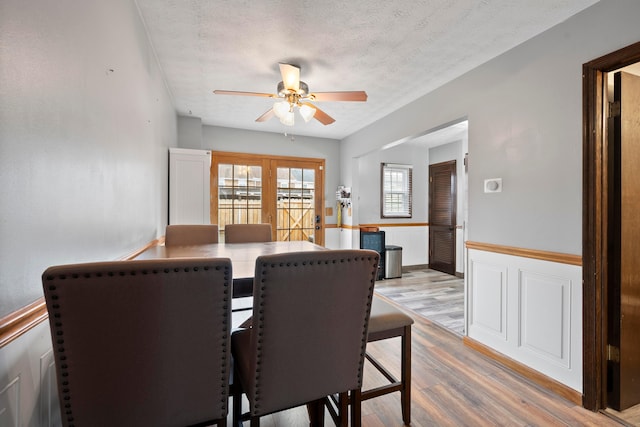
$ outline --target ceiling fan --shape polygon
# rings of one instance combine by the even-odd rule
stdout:
[[[367,95],[365,91],[347,91],[310,93],[307,84],[300,80],[300,67],[290,64],[280,63],[279,66],[282,77],[282,81],[277,84],[277,94],[221,90],[214,90],[214,94],[268,97],[278,99],[275,105],[255,120],[259,122],[264,122],[276,115],[284,125],[294,126],[294,112],[296,107],[303,119],[307,122],[314,118],[323,124],[328,125],[334,122],[333,118],[308,101],[358,101],[363,102],[367,100]]]

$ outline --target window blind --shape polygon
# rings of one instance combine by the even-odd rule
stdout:
[[[410,218],[412,215],[412,165],[408,165],[385,163],[381,163],[381,217],[385,218],[392,217],[401,217]]]

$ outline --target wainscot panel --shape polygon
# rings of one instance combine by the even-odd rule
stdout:
[[[467,255],[469,268],[467,294],[469,303],[468,332],[469,337],[581,393],[582,389],[582,266],[475,249],[468,249]]]
[[[61,424],[52,351],[49,323],[45,320],[0,349],[0,406],[0,426],[60,426]]]

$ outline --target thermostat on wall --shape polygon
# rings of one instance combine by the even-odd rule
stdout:
[[[502,179],[500,178],[491,178],[493,179],[488,179],[484,180],[484,192],[487,193],[491,193],[502,192]]]

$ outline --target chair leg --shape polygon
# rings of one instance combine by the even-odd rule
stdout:
[[[411,325],[405,326],[401,341],[402,348],[401,353],[401,379],[403,386],[401,392],[401,401],[403,421],[405,425],[411,425]]]
[[[338,406],[339,419],[340,427],[347,427],[349,418],[349,393],[347,392],[339,393]]]
[[[323,427],[324,425],[325,406],[324,405],[325,399],[320,399],[315,401],[307,403],[307,407],[310,420],[310,425],[313,427]]]
[[[362,398],[361,393],[362,395],[361,389],[351,390],[351,427],[361,427],[361,408]]]
[[[232,422],[233,427],[242,427],[242,388],[239,381],[239,375],[235,370],[233,375],[234,383],[231,387],[231,393],[233,398],[232,415]]]
[[[252,416],[250,420],[250,427],[260,427],[260,417],[258,416]]]
[[[233,399],[232,417],[233,427],[238,427],[242,425],[242,394],[241,393],[237,394],[234,394]]]

